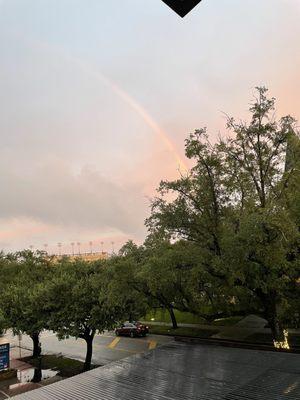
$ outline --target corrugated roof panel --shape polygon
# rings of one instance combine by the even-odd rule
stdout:
[[[143,354],[133,356],[33,391],[14,397],[14,400],[181,400],[235,400],[239,399],[256,400],[279,400],[283,399],[300,400],[300,356],[293,354],[257,351],[241,349],[177,343],[172,343]]]

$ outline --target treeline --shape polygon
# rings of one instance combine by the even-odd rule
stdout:
[[[256,98],[250,109],[251,116],[249,124],[228,118],[229,137],[210,142],[204,128],[189,135],[185,145],[185,153],[193,165],[189,172],[183,172],[178,180],[161,182],[157,196],[152,203],[151,214],[146,223],[150,233],[141,247],[129,241],[118,254],[105,261],[88,262],[66,258],[52,259],[44,253],[26,251],[0,257],[0,325],[27,334],[34,340],[34,356],[41,354],[39,335],[45,329],[53,330],[61,338],[72,336],[84,339],[87,344],[85,368],[90,369],[93,339],[96,333],[113,328],[121,321],[138,319],[150,309],[163,308],[169,312],[174,329],[177,325],[174,310],[188,311],[208,321],[223,317],[254,313],[267,319],[276,347],[286,346],[286,329],[300,325],[300,142],[295,119],[289,116],[276,120],[274,110],[275,100],[268,97],[266,88],[258,88]]]

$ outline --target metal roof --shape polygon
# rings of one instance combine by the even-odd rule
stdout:
[[[135,355],[79,375],[21,395],[15,396],[13,400],[222,400],[263,400],[300,399],[300,355],[292,354],[250,350],[204,345],[193,345],[173,342],[146,353]]]

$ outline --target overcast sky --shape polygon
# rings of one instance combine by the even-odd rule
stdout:
[[[300,85],[299,81],[300,59],[300,0],[203,0],[186,18],[181,19],[160,0],[0,0],[0,188],[0,247],[7,251],[19,249],[33,245],[39,249],[47,242],[51,251],[56,251],[58,241],[63,243],[65,252],[70,251],[70,241],[81,242],[83,248],[88,248],[87,243],[93,240],[95,249],[104,241],[106,250],[110,250],[112,240],[117,248],[129,239],[141,242],[146,232],[142,222],[149,213],[149,201],[161,179],[176,177],[184,162],[184,138],[194,129],[207,126],[212,139],[225,132],[223,112],[246,119],[248,105],[256,85],[266,85],[278,100],[278,114],[291,114],[300,118]]]

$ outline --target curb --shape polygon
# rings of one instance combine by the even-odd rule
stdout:
[[[287,353],[300,354],[300,347],[298,346],[291,349],[277,349],[270,345],[266,344],[261,344],[249,342],[241,341],[235,341],[224,339],[215,339],[201,338],[197,338],[178,336],[174,336],[174,340],[176,341],[193,344],[203,344],[219,346],[235,348],[241,348],[253,350],[257,350],[277,352]]]

